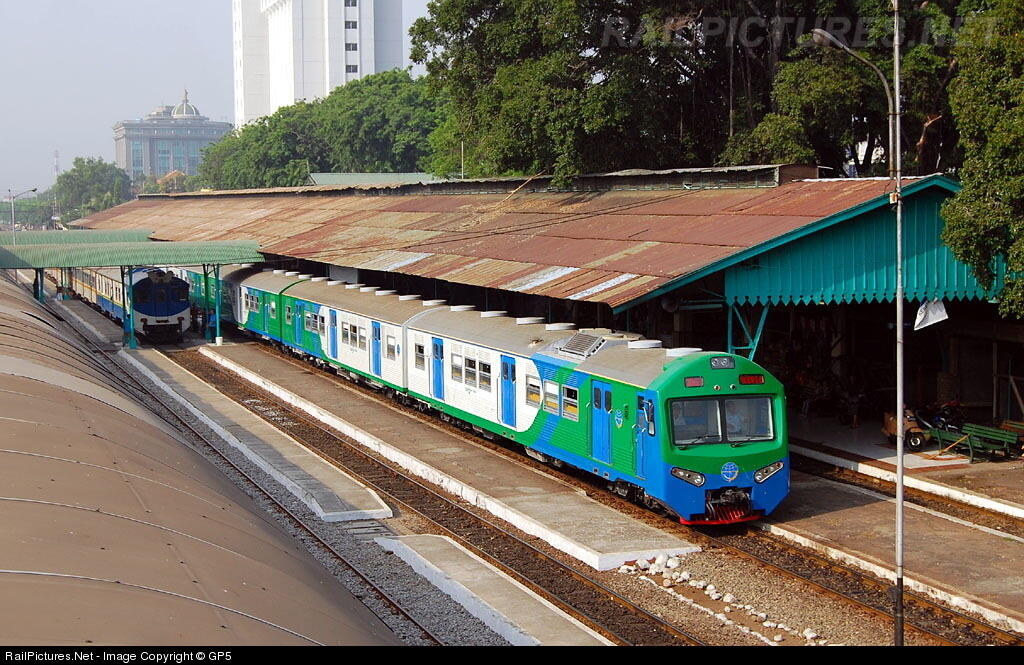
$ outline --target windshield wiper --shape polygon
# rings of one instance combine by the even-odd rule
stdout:
[[[717,434],[705,434],[685,442],[676,444],[679,448],[684,450],[705,440],[712,437],[717,437],[720,443],[721,435]]]
[[[767,440],[762,438],[756,437],[748,437],[741,439],[731,439],[730,447],[739,447],[749,442],[762,441]]]

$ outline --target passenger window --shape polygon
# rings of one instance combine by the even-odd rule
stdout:
[[[544,381],[544,409],[549,412],[558,415],[559,411],[559,386],[557,383],[549,381]]]
[[[465,373],[464,378],[466,384],[471,386],[476,387],[477,383],[477,361],[468,357],[465,361]]]
[[[358,327],[358,348],[361,350],[366,350],[367,346],[366,330],[365,327]]]
[[[285,314],[285,320],[286,324],[292,324],[293,320],[292,306],[287,304]]]
[[[562,416],[573,421],[578,421],[579,417],[579,394],[577,389],[569,386],[563,386]]]
[[[451,359],[451,377],[453,381],[462,382],[463,378],[463,365],[462,367],[463,357],[459,354],[452,354]]]
[[[610,414],[612,410],[612,394],[610,390],[604,391],[604,410]]]
[[[479,388],[489,392],[491,391],[491,364],[481,362],[479,366]]]
[[[393,336],[386,336],[386,357],[392,360],[396,359],[397,355],[397,347],[396,338]]]
[[[532,406],[539,407],[541,403],[541,386],[539,378],[527,375],[526,378],[526,403]]]
[[[415,344],[414,348],[415,350],[415,369],[425,369],[425,348],[423,344]]]

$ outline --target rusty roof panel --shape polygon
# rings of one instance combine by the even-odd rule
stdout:
[[[145,198],[87,217],[83,227],[158,229],[152,236],[159,240],[256,240],[265,252],[358,268],[392,272],[555,297],[597,301],[616,306],[731,255],[877,197],[892,187],[886,179],[792,181],[777,187],[703,189],[623,190],[599,192],[424,193],[390,194],[391,188],[355,188],[307,187]]]

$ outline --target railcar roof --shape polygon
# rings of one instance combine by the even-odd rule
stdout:
[[[412,300],[401,300],[398,293],[377,295],[373,292],[364,292],[357,288],[346,288],[345,283],[329,284],[325,281],[314,281],[305,280],[286,289],[285,295],[364,315],[377,320],[401,326],[412,317],[425,311],[427,307],[422,299]]]
[[[290,286],[300,281],[296,275],[275,274],[273,271],[262,271],[254,268],[254,272],[248,274],[243,272],[235,273],[230,281],[240,284],[248,288],[253,288],[270,293],[279,294]]]
[[[451,311],[448,306],[426,312],[408,324],[411,329],[465,341],[523,356],[529,356],[539,351],[544,347],[557,341],[573,335],[575,331],[547,330],[544,323],[530,324],[517,324],[515,318],[502,316],[498,317],[483,317],[481,312],[476,310],[464,311]]]

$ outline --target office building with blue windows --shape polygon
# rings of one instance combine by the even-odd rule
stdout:
[[[190,102],[186,90],[183,100],[175,106],[161,105],[142,119],[121,121],[114,125],[115,161],[137,184],[150,176],[159,178],[176,169],[188,175],[196,175],[202,158],[202,148],[214,142],[232,130],[232,123],[212,121],[204,115]]]

